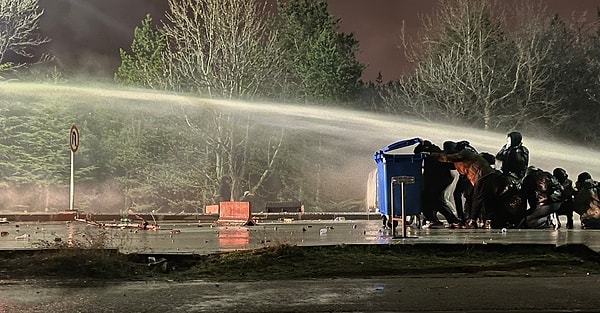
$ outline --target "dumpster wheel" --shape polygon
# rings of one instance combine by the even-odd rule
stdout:
[[[416,217],[418,216],[413,215],[410,215],[406,216],[405,226],[410,226],[414,224],[419,228],[420,226],[420,219]],[[384,227],[391,228],[392,226],[389,220],[388,219],[387,215],[382,215],[382,223]],[[394,228],[398,227],[399,223],[397,219],[393,221],[393,226]]]

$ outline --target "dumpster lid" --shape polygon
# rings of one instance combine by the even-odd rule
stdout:
[[[399,141],[391,144],[374,153],[374,159],[376,160],[380,160],[385,152],[388,152],[397,149],[409,146],[420,143],[423,140],[415,136],[415,138],[404,140]]]
[[[397,149],[409,146],[416,144],[417,144],[422,141],[421,140],[420,138],[411,138],[413,139],[409,139],[396,142],[385,147],[380,150],[382,152],[386,152]]]

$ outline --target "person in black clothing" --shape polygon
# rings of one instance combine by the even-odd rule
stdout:
[[[437,216],[438,211],[444,216],[450,227],[458,227],[460,222],[457,217],[453,214],[452,210],[447,201],[445,195],[446,190],[453,180],[451,172],[452,166],[448,163],[441,162],[433,158],[428,157],[424,158],[423,171],[422,208],[422,212],[430,227],[434,228],[444,226]],[[425,140],[415,147],[414,154],[423,153],[434,153],[443,151],[439,147],[429,141]]]
[[[526,212],[525,218],[521,226],[527,228],[558,228],[556,213],[561,206],[562,196],[562,187],[556,178],[550,173],[530,165],[522,182],[520,193],[522,198],[528,203],[529,207]]]
[[[521,133],[514,131],[507,134],[507,142],[496,155],[496,159],[502,161],[501,170],[504,175],[512,176],[519,180],[522,180],[526,173],[529,162],[529,152],[527,148],[522,145],[522,137]]]
[[[481,152],[480,154],[497,172],[499,181],[498,186],[498,201],[500,205],[498,209],[492,213],[490,217],[493,222],[492,228],[517,228],[524,217],[526,210],[526,203],[519,197],[520,182],[517,182],[505,175],[502,175],[501,171],[495,168],[495,163],[496,159],[494,155],[487,152]]]
[[[591,174],[590,174],[587,172],[583,172],[579,174],[575,183],[575,189],[576,193],[580,190],[584,183],[588,180],[593,180]]]
[[[581,225],[583,229],[600,229],[600,186],[598,182],[594,180],[588,172],[583,172],[578,175],[577,181],[575,182],[576,192],[573,202],[574,202],[573,207],[575,212],[577,212],[580,216]]]
[[[470,216],[473,191],[473,185],[465,175],[459,174],[453,193],[454,204],[457,212],[457,216],[463,223]],[[444,142],[443,146],[444,148],[444,152],[450,154],[466,149],[472,152],[477,153],[476,149],[470,145],[468,141],[464,140],[458,142],[448,141]],[[463,196],[465,200],[463,204]]]
[[[572,181],[568,177],[567,171],[562,168],[556,168],[553,170],[553,174],[561,185],[563,186],[562,201],[561,205],[558,211],[556,212],[557,216],[565,215],[567,219],[567,229],[573,229],[573,214],[574,210],[573,206],[573,202],[575,191]],[[559,227],[561,226],[559,220]]]

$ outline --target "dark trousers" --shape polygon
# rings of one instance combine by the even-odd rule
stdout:
[[[471,183],[465,175],[459,175],[453,194],[454,202],[457,213],[457,217],[461,220],[465,220],[465,212],[466,216],[470,216],[471,207],[473,191],[473,187]],[[463,205],[463,195],[465,199],[464,206]]]
[[[564,201],[566,202],[562,202],[560,207],[556,213],[558,217],[560,215],[565,215],[567,219],[567,228],[571,229],[572,227],[573,229],[573,213],[574,211],[573,206],[573,202],[571,201]]]
[[[454,215],[450,206],[445,198],[445,188],[437,187],[429,188],[425,185],[422,195],[422,212],[426,220],[433,222],[438,222],[437,214],[438,212],[442,214],[446,219],[448,223],[457,223],[459,222],[458,218]]]
[[[560,206],[560,203],[551,203],[553,204],[541,205],[536,206],[534,210],[530,210],[529,214],[525,218],[526,226],[530,228],[544,228],[556,226],[551,224],[550,217],[551,214],[556,213]]]
[[[479,218],[483,220],[488,220],[490,215],[501,210],[500,206],[500,202],[498,198],[498,191],[499,177],[497,173],[493,173],[482,178],[474,185],[473,192],[471,210],[469,218],[475,220]]]

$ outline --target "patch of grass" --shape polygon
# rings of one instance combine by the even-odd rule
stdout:
[[[73,248],[71,249],[53,249],[26,251],[8,251],[0,253],[0,278],[7,279],[61,278],[59,279],[127,279],[145,269],[132,261],[127,255],[120,254],[117,250],[101,249],[87,249]]]
[[[361,277],[386,276],[416,276],[457,274],[500,275],[541,275],[584,274],[590,272],[600,272],[600,258],[597,253],[584,246],[570,246],[560,247],[537,245],[350,245],[303,247],[280,245],[251,251],[242,251],[201,257],[197,264],[185,271],[185,277],[207,278],[221,280],[263,280],[309,278]]]
[[[260,249],[205,255],[153,255],[154,259],[166,258],[166,263],[148,266],[148,255],[140,254],[125,255],[110,249],[85,249],[77,248],[47,249],[32,251],[7,251],[0,253],[0,278],[9,279],[37,278],[139,280],[160,279],[187,280],[197,279],[214,280],[267,280],[321,278],[364,278],[378,276],[405,276],[454,275],[507,276],[545,276],[585,275],[589,273],[600,273],[600,255],[583,245],[572,245],[557,247],[550,245],[445,245],[441,244],[397,245],[348,245],[303,247],[279,244]]]

